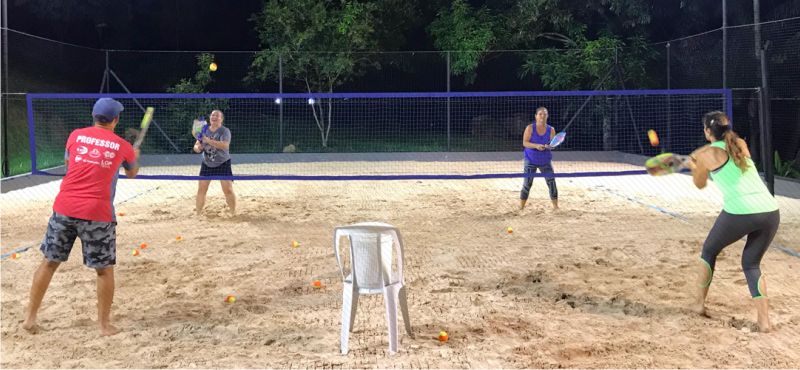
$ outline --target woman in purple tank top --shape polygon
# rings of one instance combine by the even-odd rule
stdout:
[[[555,134],[555,129],[551,126],[547,124],[548,114],[548,110],[544,107],[540,107],[536,109],[535,120],[535,124],[531,124],[526,127],[523,137],[524,157],[524,172],[527,176],[524,180],[520,196],[521,201],[520,206],[520,211],[525,207],[533,181],[532,175],[536,173],[537,169],[543,174],[550,174],[554,173],[552,165],[552,155],[549,144],[550,141]],[[554,209],[558,209],[558,194],[554,176],[545,178],[549,191],[549,195]]]

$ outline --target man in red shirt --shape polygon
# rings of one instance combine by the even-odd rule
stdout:
[[[113,268],[116,262],[116,223],[113,202],[119,168],[123,167],[127,176],[132,179],[138,172],[139,150],[114,133],[123,107],[117,100],[102,97],[95,104],[92,112],[94,126],[78,129],[72,132],[66,143],[65,161],[67,172],[61,183],[60,191],[55,200],[45,237],[40,248],[45,258],[34,274],[30,295],[30,300],[23,328],[33,333],[38,332],[37,314],[52,277],[60,263],[67,261],[76,237],[81,238],[84,264],[97,271],[98,321],[101,336],[113,335],[119,330],[110,324],[110,310],[113,299],[115,285]]]

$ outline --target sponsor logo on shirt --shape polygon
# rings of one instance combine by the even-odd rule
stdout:
[[[115,157],[116,154],[113,152],[105,151],[103,154],[105,158],[110,159],[116,158]]]
[[[76,149],[77,153],[84,155],[88,152],[88,148],[84,146],[80,146]]]
[[[99,150],[95,149],[93,149],[89,154],[90,157],[94,158],[98,158],[100,157],[100,153]]]
[[[101,166],[104,168],[110,168],[112,163],[112,161],[106,160],[102,160],[101,162]]]

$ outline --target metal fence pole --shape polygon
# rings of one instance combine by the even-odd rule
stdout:
[[[279,54],[279,61],[278,65],[279,73],[279,95],[281,95],[279,99],[281,99],[279,104],[279,145],[278,152],[282,152],[284,146],[283,133],[283,125],[284,127],[283,118],[283,106],[284,102],[282,97],[283,91],[283,81],[282,58],[282,54]]]
[[[0,68],[3,74],[2,81],[0,85],[0,95],[2,115],[2,140],[3,153],[2,164],[2,177],[10,176],[10,169],[8,157],[8,124],[8,100],[10,95],[8,95],[9,90],[8,75],[8,35],[7,0],[2,0],[2,43],[3,47],[2,54],[3,56]]]
[[[447,125],[447,151],[450,151],[451,147],[451,113],[450,96],[447,97],[446,105],[447,115],[446,119]],[[450,55],[450,51],[446,51],[446,65],[447,69],[446,71],[447,75],[446,78],[447,88],[447,92],[450,93],[451,91],[451,84],[450,63],[451,59]]]
[[[727,11],[726,0],[722,0],[722,87],[723,89],[727,87],[727,30],[727,17],[726,15]]]
[[[760,57],[762,47],[761,38],[760,12],[760,7],[759,0],[753,0],[754,19],[753,24],[754,22],[754,49],[756,58]]]
[[[767,58],[767,50],[769,43],[768,41],[760,50],[761,84],[762,113],[764,118],[762,121],[762,139],[763,166],[765,179],[770,193],[774,195],[774,179],[773,152],[771,132],[771,106],[768,84],[768,74],[766,58]]]
[[[667,129],[665,141],[665,147],[668,150],[672,150],[671,147],[671,95],[667,95]],[[667,81],[666,86],[667,90],[671,90],[671,52],[671,45],[668,41],[666,44],[666,65]]]

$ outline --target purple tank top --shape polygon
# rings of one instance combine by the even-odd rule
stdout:
[[[552,159],[552,152],[548,149],[541,151],[529,148],[524,149],[525,158],[530,164],[542,165],[549,164]],[[532,132],[530,140],[531,143],[546,145],[544,144],[550,144],[552,128],[549,124],[546,127],[546,131],[544,135],[540,135],[537,133],[536,124],[532,123]]]

